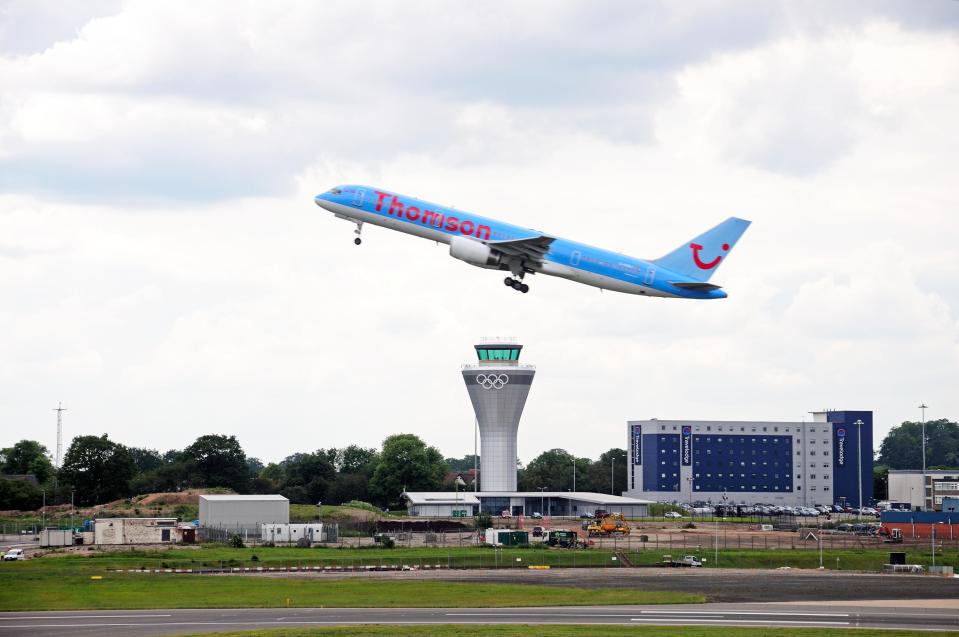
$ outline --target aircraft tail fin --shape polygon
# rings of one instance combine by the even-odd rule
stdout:
[[[716,270],[748,227],[751,222],[740,218],[731,217],[664,256],[654,261],[658,266],[703,282],[707,281]]]

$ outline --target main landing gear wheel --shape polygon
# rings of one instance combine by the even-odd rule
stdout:
[[[508,287],[513,287],[514,283],[514,279],[510,277],[506,277],[504,281],[504,284]]]
[[[528,293],[529,289],[530,289],[528,285],[529,284],[522,283],[517,289],[522,293]]]

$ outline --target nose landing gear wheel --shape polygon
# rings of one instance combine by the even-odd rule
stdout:
[[[354,239],[354,244],[358,246],[361,245],[362,241],[363,240],[359,237],[358,237]]]

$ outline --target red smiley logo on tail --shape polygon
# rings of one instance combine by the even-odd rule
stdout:
[[[695,264],[701,269],[708,270],[715,268],[719,264],[722,259],[722,256],[716,256],[711,262],[704,262],[700,257],[700,252],[703,248],[703,246],[693,242],[690,246]],[[723,251],[729,251],[729,244],[725,243],[721,246]]]

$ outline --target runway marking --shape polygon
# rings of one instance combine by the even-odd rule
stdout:
[[[684,618],[674,617],[648,617],[646,618],[634,618],[629,621],[636,622],[706,622],[715,623],[719,622],[737,624],[761,624],[768,625],[791,624],[799,624],[819,626],[820,625],[850,625],[851,622],[831,621],[818,621],[810,620],[806,621],[796,620],[780,620],[776,619],[766,620],[748,620],[726,619],[713,619],[698,617],[688,617]]]
[[[0,620],[4,621],[25,620],[39,620],[44,619],[48,620],[67,619],[93,619],[116,618],[127,618],[131,619],[148,618],[172,617],[172,614],[145,614],[141,615],[122,614],[118,615],[85,615],[33,616],[0,616]]]
[[[665,610],[641,610],[639,614],[688,614],[692,615],[701,614],[742,615],[777,616],[812,617],[849,617],[849,613],[802,613],[780,612],[741,611],[729,610],[705,611]]]

